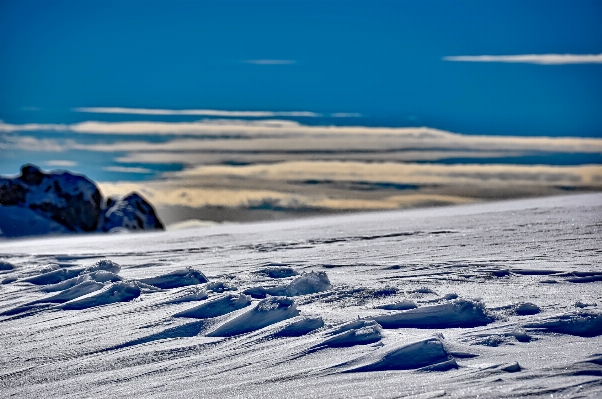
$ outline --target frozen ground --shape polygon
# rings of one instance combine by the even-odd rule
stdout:
[[[555,397],[602,397],[602,195],[594,194],[409,211],[357,214],[263,224],[234,225],[156,233],[77,236],[0,242],[0,397],[275,397]]]

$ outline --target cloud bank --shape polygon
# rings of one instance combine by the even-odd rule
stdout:
[[[265,211],[267,204],[291,212],[331,212],[463,203],[492,199],[559,194],[567,190],[602,191],[602,166],[596,163],[596,154],[602,153],[602,138],[558,137],[527,137],[467,135],[425,127],[413,128],[386,128],[355,126],[313,126],[287,120],[206,119],[193,122],[152,122],[148,121],[110,122],[89,121],[72,124],[9,124],[0,122],[0,149],[25,159],[46,159],[49,166],[70,166],[69,158],[83,165],[90,158],[106,164],[108,158],[113,166],[99,167],[103,171],[122,173],[124,178],[135,180],[142,178],[152,179],[141,182],[103,182],[101,186],[106,195],[122,195],[130,191],[140,191],[161,209],[194,209],[202,213],[184,213],[197,219],[224,220],[234,214]],[[527,164],[523,165],[507,164],[515,157],[533,162],[541,152],[552,158],[558,153],[581,156],[595,161],[593,165],[563,166]]]
[[[271,111],[232,111],[222,110],[200,109],[189,109],[181,110],[159,109],[133,108],[111,107],[82,107],[73,109],[74,112],[89,113],[112,114],[147,115],[168,115],[191,116],[205,116],[228,117],[270,118],[275,117],[318,117],[322,114],[306,111],[277,112]]]
[[[447,56],[442,59],[446,61],[465,62],[490,62],[513,63],[525,63],[547,65],[580,64],[602,63],[602,54],[528,54],[524,55],[489,55],[467,56]]]

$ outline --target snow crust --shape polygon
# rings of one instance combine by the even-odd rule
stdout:
[[[0,397],[109,397],[114,398],[229,397],[362,397],[461,397],[574,397],[597,398],[602,395],[602,312],[601,194],[409,211],[344,215],[334,217],[173,231],[141,235],[68,236],[0,242]]]

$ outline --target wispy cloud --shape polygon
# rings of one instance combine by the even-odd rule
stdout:
[[[69,125],[59,124],[37,124],[33,123],[29,124],[19,124],[21,125],[4,123],[1,119],[0,122],[0,132],[6,132],[29,131],[64,131],[69,130]]]
[[[602,63],[602,54],[527,54],[525,55],[489,55],[467,56],[447,56],[442,59],[446,61],[465,62],[490,62],[513,63],[524,63],[548,65],[579,64],[598,63]]]
[[[200,109],[186,109],[182,110],[162,109],[130,108],[114,107],[82,107],[76,108],[72,111],[86,113],[117,114],[142,115],[160,115],[203,116],[228,117],[238,117],[261,118],[284,117],[318,117],[322,114],[306,111],[234,111],[222,110]]]
[[[349,118],[359,117],[363,116],[359,113],[346,113],[340,112],[342,113],[331,113],[330,116],[334,118]]]
[[[296,62],[295,60],[279,59],[257,59],[253,60],[245,60],[241,62],[245,63],[259,65],[286,65],[295,64]]]
[[[104,167],[103,170],[113,172],[127,173],[144,174],[149,174],[154,172],[151,169],[139,167],[132,167],[114,166],[110,166],[108,167]]]
[[[207,120],[196,122],[101,122],[91,121],[68,125],[9,125],[0,123],[0,131],[13,132],[24,131],[47,130],[51,127],[76,134],[115,136],[107,142],[92,144],[77,143],[72,140],[53,141],[49,139],[41,140],[26,136],[7,134],[0,142],[3,148],[14,148],[35,150],[60,151],[66,148],[97,151],[190,151],[197,150],[231,152],[285,152],[362,153],[373,151],[385,152],[415,150],[523,151],[573,152],[602,153],[602,138],[489,136],[465,135],[426,127],[412,128],[384,128],[353,126],[309,126],[290,121]],[[157,143],[149,137],[158,135],[181,137]],[[140,136],[140,141],[120,141],[119,136]]]
[[[73,167],[78,165],[78,163],[74,161],[68,160],[50,160],[45,162],[45,165],[55,167]]]

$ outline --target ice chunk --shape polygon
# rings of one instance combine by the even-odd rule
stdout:
[[[294,300],[286,297],[270,297],[259,302],[256,307],[223,324],[207,336],[220,337],[225,337],[237,335],[257,330],[267,326],[296,316],[300,313],[297,309]]]
[[[134,283],[121,281],[119,282],[113,283],[101,290],[77,299],[64,303],[61,307],[66,310],[79,309],[83,309],[119,302],[127,302],[139,296],[142,290]]]
[[[600,313],[589,311],[584,311],[574,314],[567,314],[554,317],[538,322],[527,324],[524,326],[527,328],[535,328],[546,331],[584,337],[593,337],[602,335],[602,313]]]
[[[362,365],[346,371],[349,372],[357,372],[418,369],[433,365],[444,363],[450,360],[449,355],[445,349],[440,339],[436,338],[431,338],[425,340],[402,346],[386,346],[352,363],[365,363]]]
[[[493,318],[486,314],[484,306],[480,302],[465,300],[457,300],[455,301],[433,306],[427,306],[409,310],[398,313],[374,317],[373,319],[377,322],[384,328],[453,328],[460,327],[465,328],[485,325],[493,321]]]
[[[142,282],[159,288],[166,289],[181,287],[191,285],[206,283],[208,280],[202,272],[191,268],[187,268],[185,269],[177,270],[167,274],[155,277],[143,279],[139,280]]]
[[[243,294],[238,295],[227,295],[192,308],[175,314],[174,317],[185,317],[202,319],[215,317],[223,315],[245,307],[251,305],[251,298]]]

